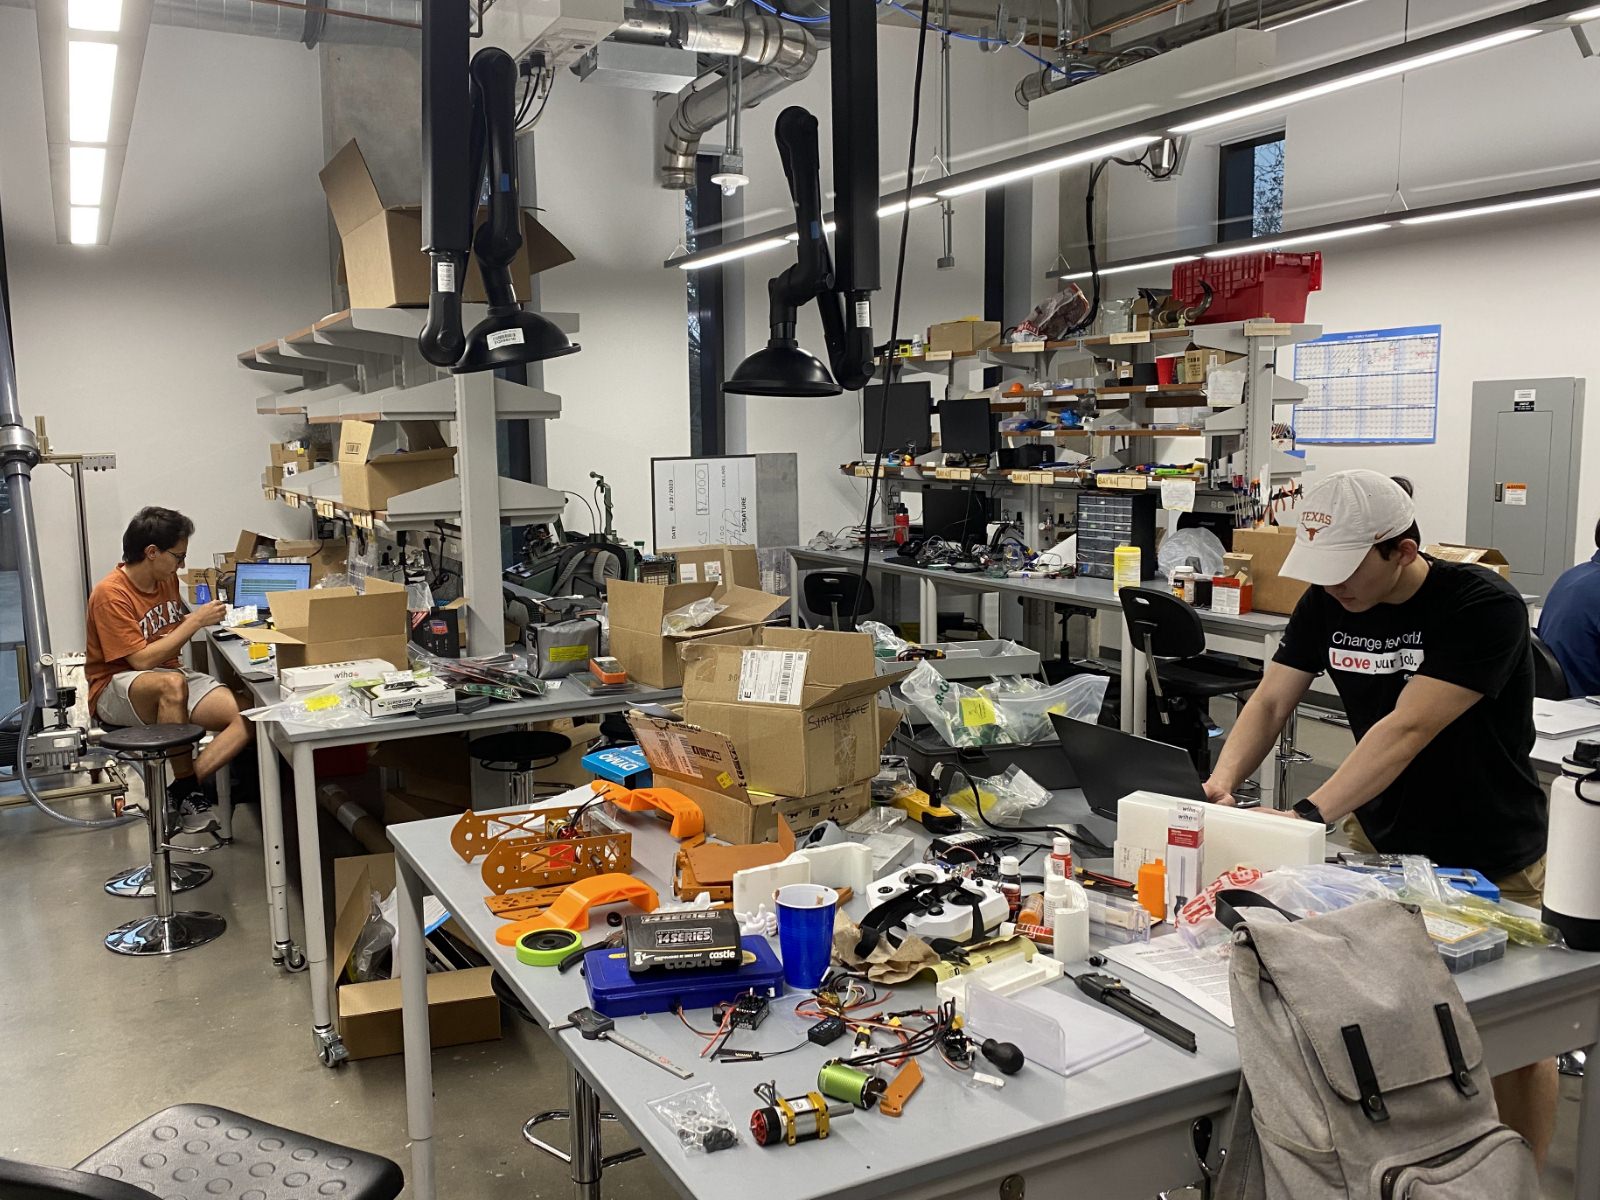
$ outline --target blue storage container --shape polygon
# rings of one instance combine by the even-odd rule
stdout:
[[[704,1009],[752,990],[776,998],[784,993],[783,970],[777,955],[764,937],[753,936],[742,939],[747,961],[738,969],[665,971],[636,975],[630,973],[625,949],[599,947],[587,953],[583,964],[591,1006],[606,1016],[614,1018],[672,1011],[681,1006],[685,1010]]]

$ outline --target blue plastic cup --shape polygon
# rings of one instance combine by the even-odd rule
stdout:
[[[832,954],[834,920],[839,898],[837,891],[829,887],[812,884],[790,884],[776,890],[774,897],[777,910],[779,943],[786,985],[806,992],[817,988],[827,973]]]

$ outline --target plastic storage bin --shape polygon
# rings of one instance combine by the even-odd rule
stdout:
[[[1172,291],[1174,298],[1185,305],[1197,303],[1202,297],[1201,281],[1213,288],[1213,301],[1202,319],[1206,322],[1241,321],[1266,317],[1285,322],[1304,322],[1308,294],[1321,288],[1322,263],[1320,252],[1292,253],[1271,251],[1205,259],[1173,266]]]
[[[1509,936],[1503,929],[1482,927],[1429,911],[1424,911],[1424,919],[1427,930],[1438,952],[1452,974],[1460,973],[1504,957]]]

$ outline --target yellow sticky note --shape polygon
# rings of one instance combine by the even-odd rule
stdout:
[[[993,724],[997,723],[995,710],[991,701],[985,697],[979,696],[961,697],[960,708],[963,725],[970,727]]]

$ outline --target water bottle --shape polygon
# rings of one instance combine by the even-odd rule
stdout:
[[[202,582],[195,585],[194,589],[196,602],[203,605],[211,602],[212,596],[210,585]]]
[[[1600,740],[1579,739],[1571,756],[1563,760],[1562,773],[1551,786],[1545,889],[1543,895],[1543,920],[1560,930],[1570,948],[1582,951],[1600,951],[1600,871],[1595,868],[1600,855]]]

